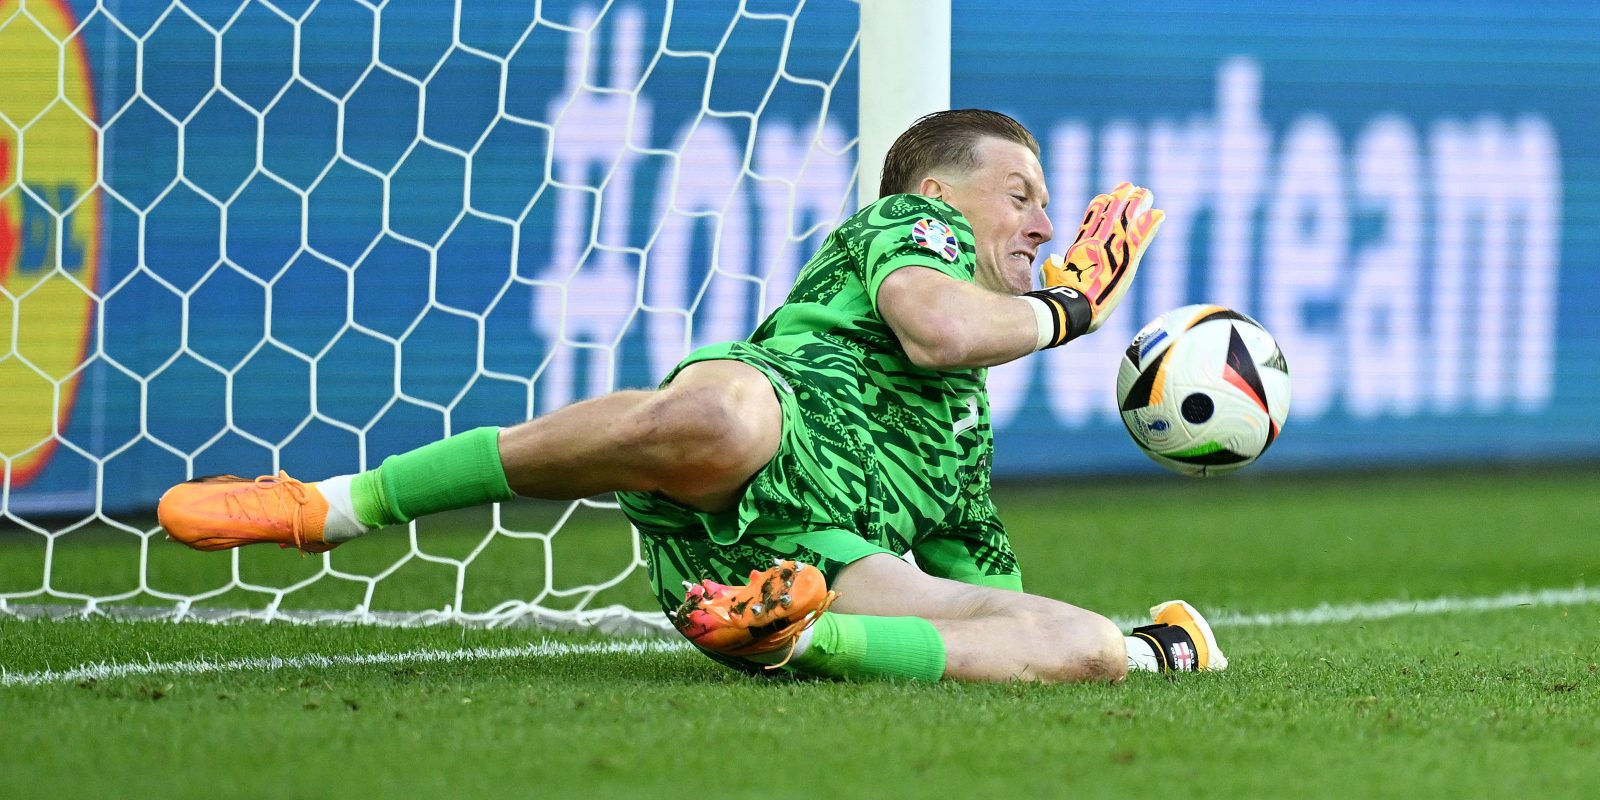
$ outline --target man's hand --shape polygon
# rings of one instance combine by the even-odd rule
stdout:
[[[1089,205],[1075,241],[1063,256],[1050,256],[1041,267],[1041,276],[1045,289],[1029,294],[1039,298],[1053,311],[1060,310],[1058,337],[1044,346],[1054,346],[1100,328],[1128,290],[1143,255],[1164,220],[1164,212],[1153,208],[1153,195],[1148,189],[1125,182],[1117,185],[1110,194],[1097,195]]]

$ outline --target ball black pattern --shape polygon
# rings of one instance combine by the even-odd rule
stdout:
[[[1181,413],[1185,420],[1193,424],[1200,424],[1210,419],[1214,412],[1214,402],[1209,395],[1202,393],[1193,393],[1184,398],[1181,405]]]

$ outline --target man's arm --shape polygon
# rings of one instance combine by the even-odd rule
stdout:
[[[1111,193],[1097,196],[1090,204],[1074,243],[1062,257],[1051,256],[1041,268],[1044,288],[1018,296],[1004,295],[954,278],[928,267],[904,266],[884,277],[877,296],[878,310],[896,334],[913,363],[929,369],[958,369],[994,366],[1097,330],[1119,303],[1134,278],[1140,260],[1164,219],[1164,212],[1152,208],[1154,200],[1148,189],[1122,182]]]
[[[924,368],[942,370],[986,367],[1013,361],[1037,349],[1036,314],[1028,300],[992,291],[951,277],[928,267],[906,266],[886,276],[878,292],[878,310],[896,334],[912,362]]]

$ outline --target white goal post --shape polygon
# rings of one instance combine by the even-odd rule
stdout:
[[[878,181],[886,155],[895,138],[921,115],[950,108],[951,0],[863,0],[860,13],[859,132],[858,206],[865,206],[878,198]]]
[[[174,0],[105,5],[67,0],[0,0],[0,310],[0,615],[535,625],[631,630],[661,626],[662,614],[637,591],[644,568],[636,535],[606,497],[553,508],[506,504],[439,526],[424,520],[321,555],[298,558],[267,547],[200,555],[165,540],[151,513],[163,487],[199,474],[288,472],[307,481],[375,466],[387,455],[484,424],[509,424],[615,388],[650,385],[694,345],[744,336],[786,293],[798,268],[837,222],[874,197],[884,151],[913,118],[949,106],[950,3],[903,0],[743,0],[735,4],[594,0],[558,10],[534,2],[393,4],[364,0],[254,0],[226,9]]]

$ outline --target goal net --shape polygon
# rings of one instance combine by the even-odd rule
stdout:
[[[650,386],[695,345],[744,337],[785,294],[799,268],[832,226],[856,208],[858,6],[845,0],[718,3],[458,3],[345,0],[83,3],[54,0],[0,0],[0,326],[0,613],[397,622],[460,621],[632,626],[661,624],[646,587],[636,537],[608,497],[561,505],[521,501],[423,520],[324,555],[297,557],[267,547],[199,554],[168,541],[153,519],[154,503],[167,486],[197,475],[289,472],[306,481],[373,467],[388,455],[484,424],[510,424],[614,388]]]

